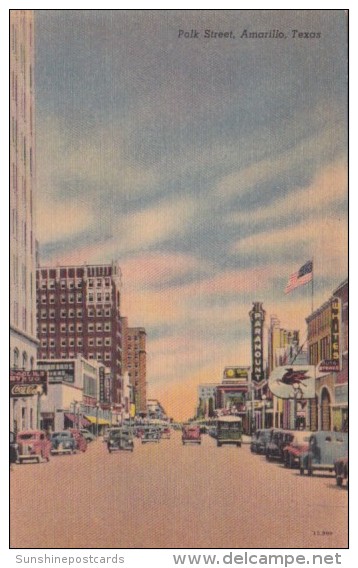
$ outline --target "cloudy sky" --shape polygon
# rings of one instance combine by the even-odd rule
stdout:
[[[220,381],[225,364],[251,364],[249,312],[253,301],[263,301],[268,326],[270,315],[276,315],[284,327],[305,331],[305,318],[312,309],[309,284],[285,296],[283,291],[290,275],[309,259],[314,258],[314,304],[317,308],[347,276],[347,45],[345,11],[203,10],[37,10],[36,15],[36,86],[38,198],[37,222],[41,264],[98,263],[119,259],[123,275],[122,312],[133,326],[145,326],[147,335],[149,397],[158,397],[173,417],[185,418],[194,414],[198,383]],[[232,32],[228,38],[204,38],[205,30]],[[284,38],[247,38],[250,32],[271,32]],[[179,37],[179,30],[186,32],[199,37]],[[314,37],[298,37],[298,32],[307,32]]]

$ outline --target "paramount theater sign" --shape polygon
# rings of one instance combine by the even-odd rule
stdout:
[[[47,394],[47,372],[42,370],[33,370],[29,371],[19,370],[10,370],[10,398],[19,398],[33,396],[37,394]]]
[[[253,308],[248,315],[250,315],[252,332],[251,340],[252,346],[252,380],[257,384],[264,380],[264,368],[263,345],[263,333],[265,317],[265,312],[262,307],[262,302],[253,302]]]

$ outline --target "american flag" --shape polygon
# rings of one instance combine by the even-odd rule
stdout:
[[[305,284],[312,280],[313,274],[313,261],[307,261],[298,271],[292,274],[289,278],[288,284],[285,289],[285,294],[289,293],[296,288]]]

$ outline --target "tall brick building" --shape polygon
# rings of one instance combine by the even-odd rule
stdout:
[[[116,263],[104,265],[92,265],[49,267],[38,268],[36,278],[38,336],[40,343],[38,350],[38,359],[63,359],[74,358],[80,355],[89,360],[96,360],[111,369],[111,391],[113,403],[121,403],[122,393],[122,340],[120,310],[121,270]]]

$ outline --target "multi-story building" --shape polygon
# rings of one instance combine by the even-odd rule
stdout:
[[[142,327],[126,327],[126,341],[127,367],[129,378],[129,383],[133,390],[134,401],[136,414],[145,416],[147,411],[147,401],[146,362],[146,330]]]
[[[198,385],[198,392],[197,415],[198,418],[205,418],[214,416],[214,412],[216,408],[216,389],[219,385],[219,383],[205,383]]]
[[[34,85],[34,16],[32,10],[10,10],[10,368],[30,370],[36,368],[36,354],[38,342],[36,336],[35,241],[35,160]],[[10,413],[11,426],[16,429],[30,427],[30,415],[33,415],[36,403],[33,396],[25,398],[13,398]]]
[[[39,344],[38,359],[72,359],[80,355],[89,361],[96,360],[111,370],[111,403],[120,405],[123,393],[122,376],[122,345],[120,307],[121,271],[117,263],[102,265],[96,265],[45,267],[38,268],[36,284],[37,292],[37,316]]]
[[[333,293],[333,295],[316,310],[306,318],[309,355],[309,363],[316,366],[319,372],[316,379],[316,398],[311,404],[311,423],[315,428],[320,430],[343,429],[348,421],[348,300],[348,282],[346,279]],[[338,393],[338,400],[335,399]]]

